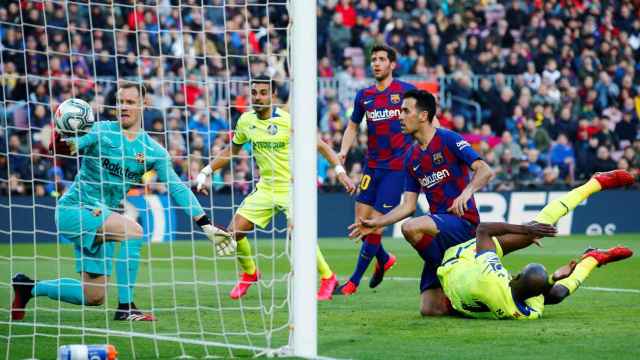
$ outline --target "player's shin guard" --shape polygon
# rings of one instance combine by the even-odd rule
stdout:
[[[547,224],[555,224],[559,219],[567,214],[574,209],[579,204],[585,200],[591,195],[601,190],[601,186],[596,179],[590,179],[587,183],[572,190],[568,193],[552,201],[543,208],[538,214],[535,219],[535,222]]]
[[[244,273],[251,275],[255,274],[256,269],[255,263],[252,257],[252,253],[250,243],[248,239],[245,237],[237,242],[237,257],[240,265]]]
[[[37,281],[32,291],[32,296],[48,296],[50,299],[78,305],[81,305],[85,303],[84,294],[81,282],[77,280],[68,278],[64,278],[55,280]]]
[[[137,277],[139,269],[140,256],[143,243],[142,239],[131,239],[126,241],[121,242],[115,266],[116,274],[116,282],[118,290],[118,296],[119,304],[131,304],[134,300],[134,291],[137,281]]]
[[[365,236],[362,243],[357,263],[356,268],[350,278],[350,281],[354,283],[355,285],[359,285],[361,279],[363,275],[366,271],[373,258],[375,257],[380,247],[381,240],[382,234],[370,234]]]
[[[317,266],[318,272],[322,280],[323,279],[328,279],[332,277],[333,276],[333,272],[328,264],[318,246],[317,248]]]
[[[580,286],[589,275],[598,265],[598,261],[591,257],[587,257],[579,262],[574,270],[570,276],[555,283],[558,284],[568,289],[571,294]]]

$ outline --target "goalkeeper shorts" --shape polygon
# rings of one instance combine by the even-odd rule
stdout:
[[[237,213],[259,227],[264,229],[275,216],[279,212],[283,212],[288,220],[290,219],[290,195],[289,191],[272,191],[258,188],[243,200],[237,212]]]
[[[74,254],[76,261],[76,272],[80,273],[85,272],[94,274],[110,276],[112,271],[112,261],[114,246],[111,242],[101,243],[96,243],[96,234],[108,217],[111,215],[112,211],[105,206],[98,206],[94,207],[90,206],[59,204],[56,208],[55,217],[59,235],[73,242],[74,246]]]

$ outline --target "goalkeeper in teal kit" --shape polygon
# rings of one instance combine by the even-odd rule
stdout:
[[[141,226],[133,220],[113,211],[117,209],[131,186],[142,183],[142,175],[148,171],[155,170],[160,181],[167,183],[174,206],[179,207],[195,220],[210,240],[214,241],[218,255],[230,255],[234,250],[235,243],[225,231],[213,226],[194,195],[182,182],[173,169],[169,154],[142,129],[142,106],[146,91],[142,85],[134,83],[121,83],[118,92],[118,122],[104,121],[95,123],[88,134],[55,142],[57,153],[81,154],[81,166],[73,184],[57,203],[55,218],[59,234],[73,242],[76,261],[76,271],[82,274],[82,281],[67,278],[34,282],[24,274],[16,274],[13,279],[14,297],[12,305],[12,320],[24,319],[26,305],[33,296],[46,296],[51,299],[79,305],[97,306],[103,304],[107,279],[112,274],[112,260],[115,242],[121,242],[120,250],[116,260],[116,278],[118,290],[119,304],[114,320],[153,321],[153,315],[140,312],[133,303],[133,291],[136,282],[143,234]]]

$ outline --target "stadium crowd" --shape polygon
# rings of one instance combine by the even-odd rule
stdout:
[[[321,79],[335,80],[336,86],[322,86],[317,105],[321,137],[338,149],[349,117],[355,89],[369,84],[368,50],[377,42],[386,42],[398,50],[397,77],[438,83],[440,94],[440,125],[461,132],[497,172],[491,191],[530,188],[562,189],[596,172],[622,168],[638,174],[640,166],[640,141],[638,137],[640,66],[640,7],[634,1],[492,1],[318,0],[318,73]],[[185,180],[194,180],[207,157],[218,152],[227,143],[236,118],[250,107],[246,76],[266,73],[278,80],[280,101],[287,99],[287,18],[285,5],[251,5],[222,8],[223,1],[154,1],[132,7],[128,1],[68,3],[67,10],[58,2],[0,0],[1,73],[0,122],[4,131],[0,134],[0,193],[55,195],[74,178],[76,160],[49,157],[47,147],[50,135],[51,109],[70,96],[90,100],[99,119],[115,119],[115,78],[144,79],[150,91],[149,105],[145,111],[145,128],[171,152],[177,173]],[[253,171],[248,148],[236,160],[233,173],[227,170],[214,176],[214,187],[218,192],[250,191]],[[362,174],[367,138],[363,131],[345,165],[356,182]],[[318,159],[319,184],[324,191],[341,191],[334,172],[322,158]],[[348,97],[337,89],[353,89]]]

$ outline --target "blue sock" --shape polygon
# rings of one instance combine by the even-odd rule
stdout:
[[[376,255],[380,247],[381,234],[371,234],[364,237],[362,245],[360,251],[355,271],[350,277],[350,281],[354,283],[355,285],[359,285],[361,279],[372,260]]]
[[[60,279],[43,281],[37,281],[31,292],[33,296],[48,296],[50,299],[78,305],[84,304],[84,295],[81,282],[77,280],[68,278],[64,278]]]
[[[128,304],[133,302],[135,285],[136,285],[140,259],[141,248],[143,244],[142,239],[132,239],[121,242],[118,254],[115,260],[116,277],[116,281],[118,292],[118,299],[120,304]]]
[[[381,242],[378,250],[376,254],[377,261],[379,262],[381,266],[384,266],[389,259],[389,254],[384,248],[382,243]]]

